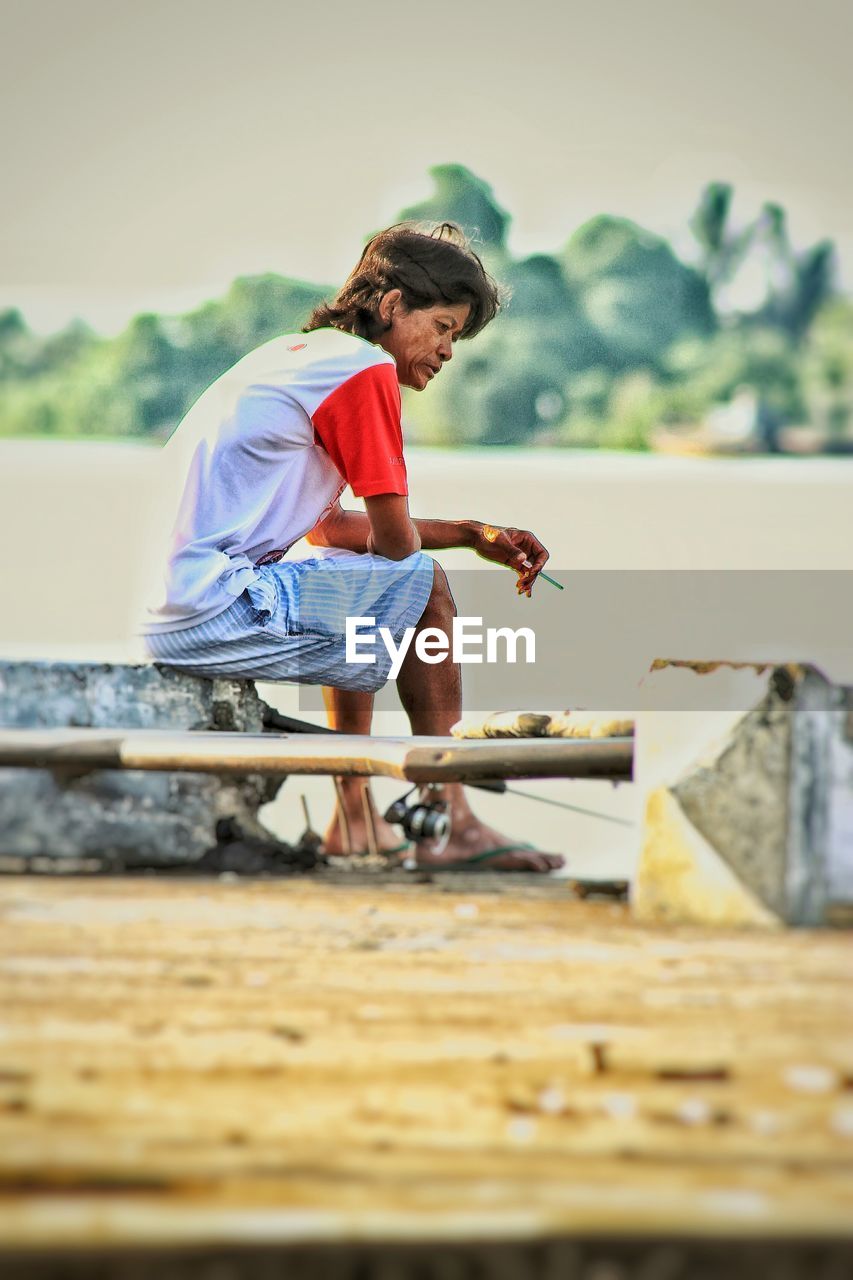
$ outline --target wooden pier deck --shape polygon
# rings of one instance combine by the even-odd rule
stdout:
[[[387,1240],[528,1239],[596,1234],[848,1239],[853,1221],[853,935],[833,932],[726,933],[639,928],[620,904],[574,901],[562,884],[483,885],[260,880],[0,878],[0,1242],[7,1249]]]

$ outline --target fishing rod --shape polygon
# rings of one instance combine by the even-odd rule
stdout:
[[[406,805],[411,790],[390,806],[386,820],[401,826],[408,838],[427,838],[446,839],[449,829],[449,821],[443,806],[421,801]],[[510,786],[502,779],[470,781],[469,786],[499,794],[508,794],[628,828],[632,828],[636,825],[630,820],[589,808],[527,792]],[[264,718],[265,727],[291,732],[334,733],[340,732],[281,714],[268,706]]]
[[[407,803],[409,796],[419,787],[414,787],[391,805],[385,814],[385,820],[393,824],[400,825],[408,838],[413,840],[434,838],[448,840],[450,827],[450,819],[445,802],[438,798],[436,783],[427,788],[427,795],[421,794],[413,803]],[[636,827],[633,821],[600,811],[509,787],[502,779],[472,782],[468,785],[497,794],[508,794],[555,807],[584,816],[595,818],[628,828]],[[436,791],[436,799],[429,798],[429,791]]]

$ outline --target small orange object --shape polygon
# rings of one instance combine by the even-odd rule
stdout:
[[[488,542],[493,543],[497,540],[501,532],[498,528],[485,524],[482,529],[483,536]]]

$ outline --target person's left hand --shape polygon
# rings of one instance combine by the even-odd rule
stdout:
[[[476,531],[473,546],[478,555],[488,560],[511,567],[518,573],[517,591],[530,597],[533,585],[539,573],[549,558],[549,554],[541,542],[531,532],[509,527],[499,527],[482,523]]]

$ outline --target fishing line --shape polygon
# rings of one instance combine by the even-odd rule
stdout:
[[[506,786],[502,794],[509,794],[566,810],[586,816],[593,817],[622,826],[634,828],[636,824],[632,821],[591,809],[527,792]]]

